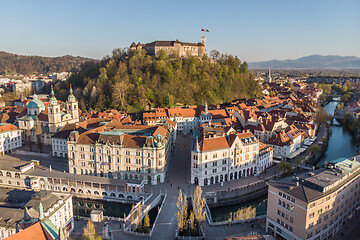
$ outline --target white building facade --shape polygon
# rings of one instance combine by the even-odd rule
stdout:
[[[0,126],[0,155],[3,155],[9,153],[22,146],[22,141],[21,132],[19,128],[11,124],[1,123]]]
[[[200,185],[201,186],[215,184],[221,182],[229,181],[252,175],[258,175],[259,147],[259,142],[253,134],[249,132],[238,134],[234,132],[226,135],[220,132],[211,132],[203,133],[200,137],[196,137],[193,143],[191,154],[191,183]]]
[[[173,147],[174,129],[170,124],[165,123],[163,126],[156,126],[154,127],[141,125],[139,126],[120,126],[121,129],[108,129],[106,125],[80,134],[76,131],[72,132],[67,143],[68,147],[69,169],[70,173],[101,176],[111,178],[140,180],[146,183],[154,185],[164,182],[167,162],[169,161],[171,152]]]

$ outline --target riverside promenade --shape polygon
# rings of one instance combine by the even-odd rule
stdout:
[[[172,159],[169,163],[168,170],[166,176],[165,183],[154,186],[146,185],[144,191],[151,192],[157,196],[160,192],[167,192],[167,198],[161,211],[152,235],[151,239],[174,239],[177,227],[177,223],[175,215],[177,208],[176,204],[178,196],[179,189],[183,189],[188,196],[194,192],[195,185],[190,184],[190,145],[189,136],[178,136],[177,140],[177,144],[172,155]],[[204,193],[209,192],[217,192],[230,191],[241,188],[256,188],[256,184],[262,182],[266,179],[277,175],[276,167],[266,172],[268,173],[263,173],[258,176],[251,176],[234,181],[226,182],[221,187],[220,183],[202,187]],[[262,230],[252,227],[253,223],[241,223],[232,225],[210,226],[205,220],[203,224],[206,239],[223,239],[226,237],[231,237],[238,236],[247,232],[259,232]],[[109,221],[115,239],[144,239],[141,237],[124,234],[120,228],[120,222]],[[82,228],[86,225],[86,221],[75,221],[75,230],[71,237],[73,239],[81,239],[82,233]],[[98,233],[102,235],[102,229],[103,223],[95,224]]]

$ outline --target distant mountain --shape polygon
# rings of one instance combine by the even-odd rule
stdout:
[[[94,59],[80,57],[78,56],[76,57],[68,55],[63,56],[59,57],[51,57],[31,56],[27,56],[14,54],[0,51],[0,74],[2,73],[15,72],[19,74],[23,74],[40,73],[45,74],[49,73],[56,72],[70,71],[71,69],[79,67],[83,63],[87,61],[99,61]]]
[[[345,68],[349,69],[360,68],[360,58],[353,56],[348,56],[342,57],[344,56],[330,55],[326,56],[318,55],[313,55],[295,59],[290,59],[279,61],[281,60],[273,60],[261,62],[252,62],[248,63],[249,68],[253,69],[268,68],[281,68],[283,69],[288,68],[293,69],[291,68],[299,69],[297,68],[320,69],[341,69]]]

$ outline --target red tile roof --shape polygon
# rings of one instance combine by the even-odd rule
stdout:
[[[5,125],[0,125],[0,132],[4,132],[16,130],[19,128],[11,124],[7,124]]]
[[[39,221],[33,225],[5,239],[8,240],[48,240],[44,231]]]
[[[217,137],[215,138],[208,138],[204,139],[199,142],[201,152],[202,151],[211,151],[221,149],[229,148],[229,145],[226,137]]]

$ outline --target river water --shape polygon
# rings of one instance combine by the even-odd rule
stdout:
[[[334,125],[329,127],[332,133],[329,139],[329,144],[327,150],[319,162],[319,166],[323,166],[326,161],[331,162],[336,160],[340,158],[348,158],[352,156],[356,153],[357,149],[355,138],[351,134],[346,128],[342,126],[334,119]],[[323,108],[329,113],[327,114],[333,115],[335,109],[339,102],[333,101],[329,103]]]
[[[93,210],[98,210],[103,211],[104,216],[117,217],[124,218],[130,211],[132,206],[131,204],[127,204],[97,200],[96,200],[73,198],[73,213],[75,216],[77,215],[85,217],[90,217],[90,212]]]

